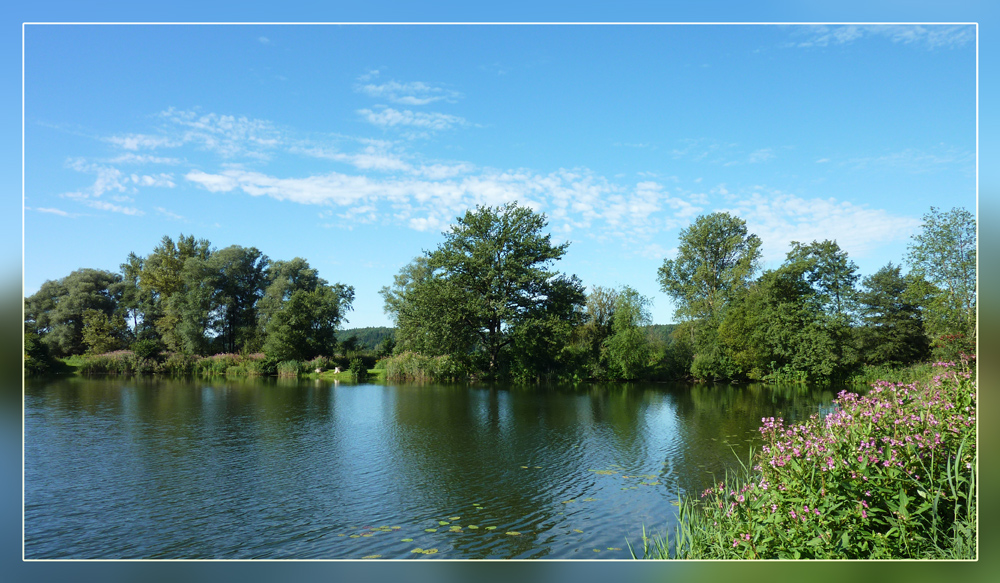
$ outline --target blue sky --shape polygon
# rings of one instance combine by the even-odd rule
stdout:
[[[378,292],[407,261],[442,242],[441,231],[468,208],[517,200],[546,214],[554,241],[572,243],[558,270],[578,275],[588,286],[631,286],[652,299],[655,322],[672,322],[673,307],[656,282],[656,269],[676,252],[679,232],[699,215],[721,210],[739,215],[764,242],[765,267],[778,266],[792,240],[836,239],[866,275],[905,256],[907,241],[931,206],[976,208],[976,31],[974,26],[693,26],[74,26],[28,25],[24,42],[24,283],[26,295],[82,266],[115,270],[130,251],[146,256],[163,235],[194,234],[220,248],[234,244],[256,247],[273,259],[306,258],[327,280],[355,286],[356,298],[347,326],[389,325]]]

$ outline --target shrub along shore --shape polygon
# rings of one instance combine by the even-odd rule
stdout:
[[[173,377],[307,377],[343,380],[364,380],[372,376],[381,377],[385,375],[379,370],[371,370],[376,366],[375,357],[357,356],[317,357],[308,361],[284,360],[266,356],[262,353],[244,355],[238,354],[220,354],[204,357],[180,353],[167,353],[155,355],[140,355],[127,349],[103,354],[76,356],[62,361],[66,366],[64,372],[73,371],[78,374],[87,376],[100,375],[161,375]]]
[[[786,427],[781,419],[763,418],[760,429],[765,445],[751,456],[748,464],[697,496],[683,496],[679,504],[678,523],[672,537],[664,535],[643,536],[642,557],[654,559],[976,559],[977,533],[976,435],[977,385],[970,355],[959,362],[934,362],[931,373],[915,383],[877,381],[865,396],[842,391],[835,402],[837,411],[823,418],[815,416],[805,423]]]

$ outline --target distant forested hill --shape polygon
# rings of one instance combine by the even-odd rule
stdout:
[[[648,331],[653,337],[661,339],[666,342],[670,343],[670,335],[677,326],[677,324],[655,324],[646,327]]]
[[[345,329],[336,333],[337,341],[341,343],[354,335],[357,339],[357,348],[362,349],[375,350],[384,339],[394,336],[395,329],[388,327],[366,327],[362,328]]]

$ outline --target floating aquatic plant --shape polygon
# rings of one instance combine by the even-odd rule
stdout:
[[[479,529],[479,526],[475,525],[468,525],[468,527],[467,528],[475,530],[475,529]]]
[[[415,539],[409,538],[405,538],[400,540],[402,541],[400,542],[411,542]]]
[[[520,536],[521,534],[520,532],[516,531],[509,531],[505,533],[506,535],[515,536]]]
[[[381,558],[382,555],[376,554],[374,555],[370,555],[362,557],[362,559],[374,559]]]
[[[426,531],[424,532],[434,533],[432,532],[437,532],[438,529],[434,528],[429,528],[424,530]]]
[[[487,525],[486,530],[494,530],[498,527],[494,526],[488,526]]]

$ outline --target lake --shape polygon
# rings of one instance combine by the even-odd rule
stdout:
[[[28,559],[457,559],[630,559],[626,539],[641,551],[641,531],[672,532],[677,493],[699,493],[738,464],[758,438],[760,418],[774,416],[796,421],[829,410],[837,389],[770,385],[605,384],[547,387],[502,387],[423,384],[356,385],[314,380],[180,380],[145,378],[67,378],[26,382],[24,410],[24,556]]]

